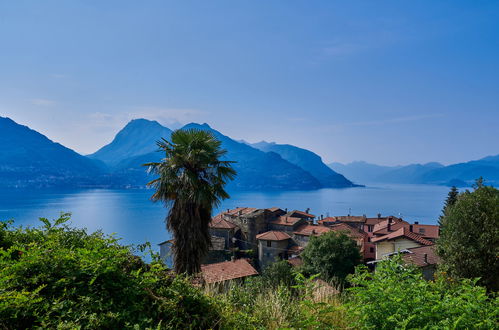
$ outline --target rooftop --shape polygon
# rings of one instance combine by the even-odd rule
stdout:
[[[300,226],[294,233],[294,234],[306,236],[318,236],[324,233],[332,231],[332,229],[328,227],[320,225],[314,225],[307,224]]]
[[[346,222],[359,222],[364,223],[366,220],[366,216],[354,216],[348,215],[346,216],[335,216],[331,218],[333,218],[337,221]]]
[[[425,246],[414,248],[407,249],[410,253],[403,254],[403,258],[406,262],[411,263],[419,267],[423,267],[429,265],[437,264],[440,262],[440,258],[438,256],[435,251],[435,245],[431,246]],[[426,259],[425,257],[426,254]]]
[[[315,215],[305,212],[297,210],[292,210],[294,211],[288,212],[287,216],[288,214],[291,217],[311,218],[315,218]]]
[[[279,225],[292,226],[303,219],[304,218],[285,216],[280,216],[280,217],[270,222],[273,224]]]
[[[235,216],[248,214],[253,212],[257,210],[256,208],[244,207],[237,207],[237,208],[230,210],[228,210],[222,214],[228,215]]]
[[[256,235],[256,239],[263,240],[278,241],[287,240],[291,238],[287,233],[279,231],[270,231],[266,232]]]
[[[419,243],[423,245],[433,245],[434,243],[425,239],[422,236],[412,232],[406,227],[402,227],[395,231],[383,236],[374,238],[370,241],[378,243],[379,242],[387,240],[392,240],[404,237],[410,239]]]
[[[212,264],[205,265],[201,265],[202,275],[206,283],[215,283],[256,275],[258,275],[258,273],[249,262],[245,259],[238,259],[233,261],[229,261]]]
[[[350,236],[361,238],[365,237],[366,234],[362,232],[355,228],[354,228],[347,224],[343,223],[338,223],[340,224],[335,224],[329,227],[330,228],[334,231],[341,232],[346,232],[347,235]]]
[[[209,224],[210,229],[211,228],[222,229],[233,229],[237,227],[236,225],[222,218],[221,215],[217,215],[216,217],[212,218],[212,219]]]

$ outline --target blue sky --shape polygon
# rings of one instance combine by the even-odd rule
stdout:
[[[130,119],[142,117],[154,119],[172,128],[191,121],[204,122],[234,138],[255,142],[262,140],[289,143],[316,151],[326,162],[362,160],[382,164],[401,164],[436,161],[448,164],[499,153],[499,1],[220,1],[49,1],[0,1],[0,115],[10,117],[83,154],[90,153],[107,143]]]

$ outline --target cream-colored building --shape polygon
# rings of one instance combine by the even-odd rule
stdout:
[[[376,259],[378,260],[390,254],[413,248],[424,246],[429,246],[435,244],[430,241],[425,239],[420,235],[412,232],[407,228],[403,227],[387,235],[380,237],[372,239],[372,241],[376,246]]]

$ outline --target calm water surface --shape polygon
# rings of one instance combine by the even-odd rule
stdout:
[[[39,225],[38,217],[55,218],[62,212],[72,212],[72,225],[87,228],[91,231],[100,230],[108,234],[114,233],[121,238],[123,244],[138,244],[148,241],[154,245],[171,237],[165,229],[164,220],[166,212],[161,203],[154,203],[149,200],[153,190],[108,190],[104,189],[84,190],[0,190],[0,220],[14,219],[16,225]],[[378,213],[385,215],[401,215],[405,220],[435,225],[449,188],[440,186],[420,185],[382,185],[378,184],[362,188],[336,189],[324,189],[312,191],[262,192],[231,192],[231,199],[223,202],[219,210],[241,206],[263,208],[277,206],[283,208],[304,210],[310,207],[310,212],[316,215],[347,215],[350,209],[352,214],[374,216]]]

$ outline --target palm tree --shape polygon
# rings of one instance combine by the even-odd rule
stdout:
[[[147,184],[156,190],[151,198],[155,201],[163,201],[169,210],[166,220],[167,228],[173,235],[173,242],[172,249],[174,260],[174,270],[178,273],[194,274],[200,272],[201,262],[211,244],[211,240],[208,227],[211,220],[212,209],[220,204],[222,200],[230,197],[224,188],[227,182],[235,177],[236,173],[230,164],[234,162],[220,160],[228,152],[221,148],[221,142],[210,132],[195,129],[175,130],[171,136],[171,142],[163,139],[157,143],[161,151],[165,152],[166,156],[160,163],[143,164],[149,167],[149,171],[160,176]]]

